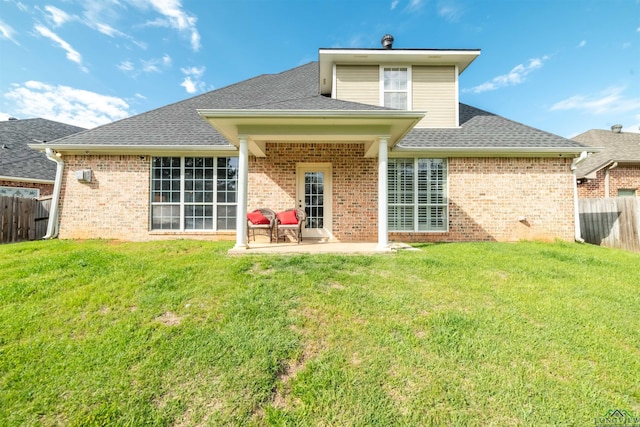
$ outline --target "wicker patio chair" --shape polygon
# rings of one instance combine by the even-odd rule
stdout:
[[[302,239],[302,226],[306,218],[306,212],[302,209],[298,209],[292,208],[276,214],[275,228],[276,242],[278,244],[280,237],[286,238],[287,231],[294,231],[298,245]],[[292,210],[298,223],[283,223],[283,217],[291,216]],[[291,220],[286,222],[292,222]]]
[[[272,242],[274,229],[276,218],[276,214],[273,210],[266,208],[261,208],[255,210],[247,215],[247,239],[250,240],[250,235],[251,231],[255,242],[255,234],[256,230],[263,231],[267,231],[268,233],[270,243]],[[267,223],[259,217],[264,217],[269,222]]]

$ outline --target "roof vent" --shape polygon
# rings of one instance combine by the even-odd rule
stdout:
[[[392,49],[394,38],[392,35],[388,34],[387,34],[383,36],[381,41],[383,49]]]
[[[621,133],[622,127],[622,125],[621,124],[618,124],[611,126],[611,131],[614,133]]]

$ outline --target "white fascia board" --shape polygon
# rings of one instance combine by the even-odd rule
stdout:
[[[44,151],[48,148],[63,154],[87,154],[126,155],[154,155],[194,153],[214,153],[218,155],[223,155],[227,153],[237,155],[237,148],[231,145],[225,146],[203,145],[194,146],[184,145],[109,145],[87,144],[28,144],[29,147],[40,151]]]
[[[0,175],[0,180],[4,181],[17,182],[31,183],[36,184],[54,184],[54,180],[37,179],[31,178],[22,177],[8,176],[4,176]]]
[[[481,147],[477,148],[461,147],[430,147],[426,148],[410,147],[400,147],[396,146],[391,151],[389,157],[398,157],[410,155],[421,156],[428,155],[438,157],[558,157],[573,158],[580,155],[585,149],[579,148],[568,147],[548,148],[501,147]]]
[[[228,110],[206,109],[197,109],[198,114],[205,119],[210,117],[229,118],[334,118],[420,118],[426,113],[418,111],[396,110]]]

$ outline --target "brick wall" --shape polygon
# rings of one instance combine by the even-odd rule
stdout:
[[[290,208],[296,207],[296,167],[298,163],[328,163],[332,164],[333,208],[333,234],[336,239],[348,241],[377,241],[377,158],[364,158],[364,144],[304,143],[266,144],[266,158],[249,157],[249,168],[248,211],[264,207],[271,208],[277,212]]]
[[[570,241],[574,236],[574,213],[571,160],[562,158],[449,158],[449,233],[392,233],[391,240],[408,241],[510,241],[541,239],[550,240],[557,238]],[[522,216],[527,221],[519,221]]]
[[[40,197],[47,196],[52,194],[54,185],[52,184],[35,183],[0,180],[0,186],[9,187],[34,188],[40,189]]]
[[[502,158],[450,158],[449,163],[450,231],[445,233],[392,233],[389,239],[400,241],[459,241],[482,240],[512,241],[522,239],[573,239],[573,194],[569,159],[557,158]],[[60,215],[60,238],[110,238],[128,240],[148,240],[178,238],[235,239],[235,233],[173,233],[149,231],[149,156],[64,156],[65,164]],[[303,144],[281,144],[266,144],[267,158],[249,157],[248,210],[266,206],[278,212],[295,206],[297,163],[330,163],[332,167],[333,193],[333,234],[340,241],[377,241],[377,158],[364,158],[364,146],[360,144],[307,143]],[[75,170],[92,169],[92,183],[81,183],[74,178]],[[526,217],[526,222],[520,222],[519,217]]]
[[[609,170],[609,197],[618,197],[618,189],[636,189],[637,195],[640,195],[640,166],[617,166],[616,168]],[[578,190],[579,198],[604,198],[606,194],[605,185],[605,168],[598,171],[594,180],[589,180],[578,185]]]
[[[82,155],[78,156],[64,156],[64,169],[61,194],[60,225],[59,237],[64,239],[69,238],[79,239],[88,238],[108,238],[128,240],[148,240],[149,206],[149,182],[150,158],[145,156],[131,156]],[[74,171],[91,168],[92,178],[90,183],[79,182],[74,176]]]

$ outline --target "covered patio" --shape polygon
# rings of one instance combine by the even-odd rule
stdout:
[[[424,116],[425,112],[375,109],[366,110],[197,110],[200,115],[238,149],[236,244],[232,252],[253,251],[276,252],[341,253],[370,253],[390,250],[387,222],[387,170],[389,150],[409,132]],[[377,180],[377,193],[371,194],[370,202],[377,200],[377,209],[373,210],[377,227],[377,242],[359,243],[338,243],[339,238],[335,238],[331,227],[335,217],[345,217],[338,211],[338,206],[333,209],[331,197],[325,198],[325,212],[329,212],[316,230],[306,229],[319,232],[315,237],[324,237],[322,239],[295,246],[249,244],[246,228],[246,219],[248,211],[248,193],[259,190],[255,185],[249,188],[250,163],[248,157],[257,158],[272,165],[282,165],[279,161],[285,153],[274,154],[274,147],[286,147],[290,144],[312,146],[320,144],[328,145],[351,146],[357,144],[362,147],[360,158],[377,158],[377,167],[365,176],[359,176],[357,180]],[[304,174],[305,167],[323,168],[327,178],[350,175],[348,171],[340,173],[331,171],[338,158],[325,159],[325,163],[310,163],[308,158],[291,160],[296,164],[296,175]],[[304,198],[286,191],[279,191],[290,197],[296,208],[306,209]],[[347,191],[354,191],[355,186],[351,186]]]

